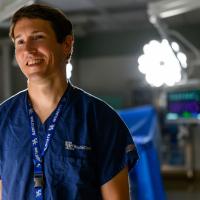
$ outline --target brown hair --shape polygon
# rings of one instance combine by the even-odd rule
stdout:
[[[11,20],[11,24],[10,28],[9,35],[12,40],[14,39],[14,29],[16,24],[20,19],[25,18],[35,19],[36,18],[45,20],[49,21],[56,35],[57,41],[58,43],[62,43],[68,34],[69,35],[73,35],[72,27],[72,23],[65,17],[64,13],[59,10],[46,5],[40,4],[33,4],[31,5],[22,7],[17,11],[16,11]]]

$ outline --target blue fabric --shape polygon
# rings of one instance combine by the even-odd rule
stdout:
[[[44,157],[44,166],[45,182],[44,199],[49,200],[73,200],[77,199],[82,200],[96,200],[101,199],[100,188],[103,184],[110,180],[126,166],[129,165],[130,170],[138,158],[138,156],[135,148],[127,150],[127,146],[133,145],[133,141],[126,126],[114,110],[100,100],[90,95],[79,89],[69,85],[68,89],[66,93],[67,102],[57,124],[55,133],[49,145],[49,147]],[[19,200],[34,200],[33,173],[33,164],[32,157],[31,138],[27,108],[27,91],[25,90],[14,96],[5,102],[0,107],[0,174],[3,184],[3,200],[12,200],[17,198]],[[45,134],[50,122],[53,112],[43,125],[37,117],[36,126],[39,137],[40,147],[44,145]]]
[[[137,147],[139,156],[140,158],[133,170],[129,173],[131,185],[131,189],[132,199],[141,200],[165,200],[166,197],[160,173],[160,165],[158,157],[158,153],[155,145],[155,141],[158,133],[157,124],[157,116],[154,107],[150,106],[144,106],[140,107],[122,110],[118,112],[129,128],[129,129]]]
[[[146,143],[154,140],[155,138],[157,122],[155,109],[151,106],[143,106],[141,107],[133,108],[122,110],[118,112],[119,114],[125,122],[129,129],[134,139],[135,143],[140,144],[146,144]]]

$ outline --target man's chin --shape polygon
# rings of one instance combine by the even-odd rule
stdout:
[[[45,80],[46,78],[46,76],[40,72],[34,72],[36,73],[32,73],[27,76],[27,77],[30,83],[30,80],[32,82],[36,82],[40,81],[40,82]]]

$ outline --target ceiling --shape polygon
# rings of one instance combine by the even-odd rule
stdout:
[[[12,15],[14,11],[20,7],[25,4],[30,4],[34,2],[39,3],[46,3],[55,7],[61,8],[72,22],[75,30],[75,34],[82,36],[92,32],[121,30],[140,29],[152,26],[149,21],[149,18],[147,13],[148,5],[156,2],[167,3],[167,7],[173,3],[177,3],[181,4],[181,2],[185,3],[190,2],[190,5],[194,5],[195,8],[195,2],[198,2],[200,0],[133,0],[58,0],[54,1],[46,0],[9,0],[11,1],[4,0],[0,0],[0,26],[9,26],[6,20],[8,18]],[[189,24],[200,23],[200,15],[199,13],[200,9],[191,9],[194,10],[174,17],[171,17],[165,20],[167,24],[174,25]]]
[[[63,0],[58,0],[49,4],[62,8],[65,11],[67,16],[71,19],[76,31],[80,34],[84,34],[88,32],[114,30],[125,30],[129,29],[138,28],[138,25],[145,26],[149,26],[148,18],[146,13],[148,0],[69,0],[63,4]],[[38,1],[39,2],[48,2],[48,0]]]
[[[163,10],[159,7],[162,7],[166,10],[172,7],[179,7],[184,6],[181,11],[188,7],[190,7],[186,10],[191,12],[184,12],[182,14],[168,18],[164,20],[167,24],[172,25],[192,24],[200,22],[200,9],[194,9],[200,7],[200,3],[197,2],[200,0],[58,0],[54,1],[44,0],[38,0],[37,2],[43,3],[47,3],[55,7],[61,8],[71,20],[74,25],[75,32],[80,35],[84,35],[91,32],[107,31],[114,30],[121,30],[140,29],[147,28],[153,25],[149,21],[149,17],[147,13],[148,5],[158,3],[155,7],[158,10]]]

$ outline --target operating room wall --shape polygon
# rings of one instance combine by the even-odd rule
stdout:
[[[12,95],[20,91],[21,90],[26,88],[26,80],[24,76],[22,75],[21,71],[15,61],[14,56],[14,47],[10,40],[6,37],[5,36],[0,39],[0,71],[1,69],[0,78],[0,86],[1,84],[0,91],[0,102],[4,101],[6,99]]]
[[[93,34],[92,33],[84,37],[75,39],[74,58],[77,60],[74,63],[73,76],[72,80],[75,84],[100,97],[106,97],[110,96],[114,99],[121,99],[121,107],[127,107],[131,105],[132,89],[144,83],[145,83],[144,76],[139,73],[137,66],[137,61],[138,57],[142,52],[143,45],[147,42],[153,38],[159,38],[157,32],[153,28],[147,31],[141,30],[120,31],[116,32],[104,32]]]
[[[0,99],[1,101],[5,99],[6,97],[8,98],[11,94],[11,75],[12,71],[11,73],[10,52],[10,44],[8,39],[6,38],[2,39],[1,37],[0,40],[0,72],[1,70],[0,77]]]
[[[95,58],[91,58],[81,59],[78,61],[79,75],[79,80],[78,85],[88,91],[100,97],[109,96],[115,98],[121,98],[122,107],[126,107],[131,105],[131,92],[134,87],[141,82],[143,77],[141,77],[137,68],[137,56],[133,55],[122,55],[120,56],[104,56]]]

